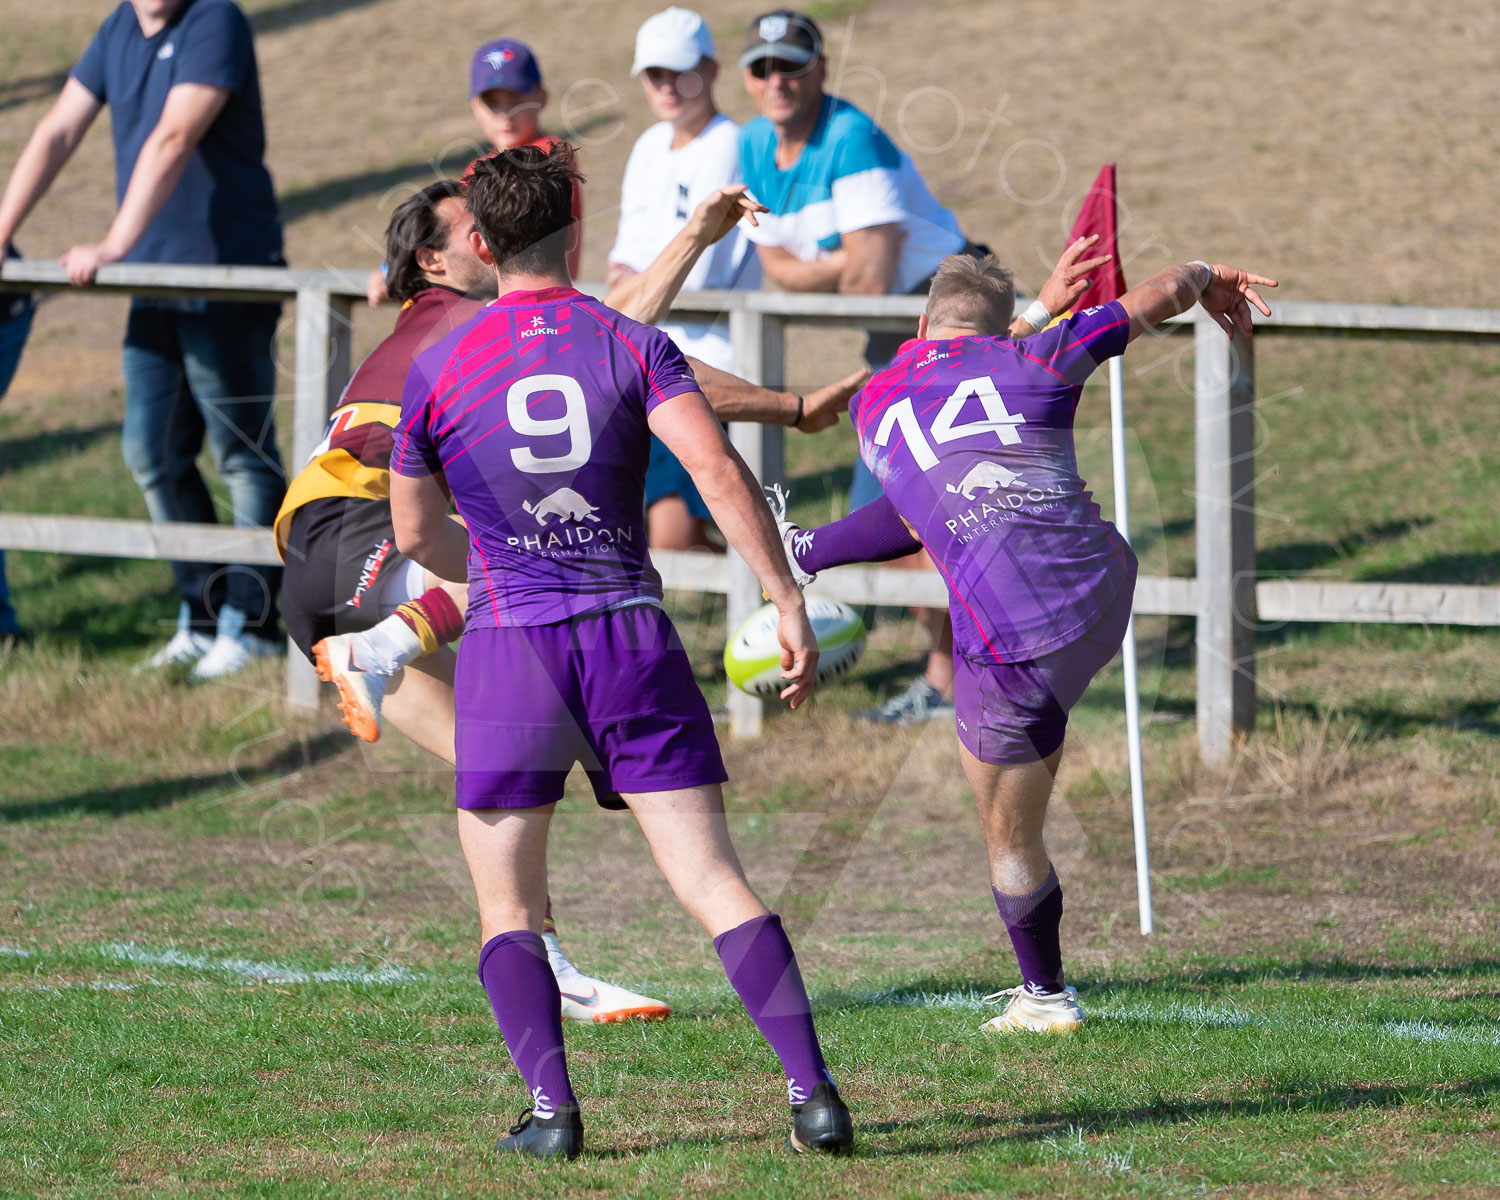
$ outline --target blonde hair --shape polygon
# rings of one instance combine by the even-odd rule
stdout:
[[[967,254],[955,254],[943,260],[937,268],[930,288],[926,310],[929,328],[960,327],[973,329],[990,336],[1003,335],[1008,329],[1014,313],[1015,287],[1012,274],[991,254],[977,259]]]

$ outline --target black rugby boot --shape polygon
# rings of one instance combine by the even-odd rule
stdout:
[[[833,1154],[850,1153],[853,1145],[853,1124],[849,1109],[843,1102],[837,1089],[831,1082],[824,1081],[817,1084],[808,1100],[792,1108],[793,1126],[786,1143],[787,1148],[797,1153],[803,1153],[810,1150]]]
[[[579,1104],[559,1104],[549,1117],[539,1118],[533,1110],[525,1110],[506,1136],[495,1144],[495,1153],[520,1153],[539,1158],[564,1158],[570,1160],[577,1157],[583,1147],[583,1129]]]

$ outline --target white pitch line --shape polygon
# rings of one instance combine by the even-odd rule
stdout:
[[[156,951],[144,949],[133,942],[108,944],[101,948],[106,957],[136,965],[178,967],[262,982],[293,984],[324,983],[385,984],[407,984],[423,981],[425,977],[398,966],[387,966],[372,970],[342,967],[311,971],[272,962],[263,962],[241,958],[215,959],[171,949]]]
[[[1087,995],[1082,996],[1087,1018],[1113,1022],[1138,1022],[1163,1025],[1230,1028],[1290,1028],[1382,1034],[1402,1040],[1500,1046],[1500,1029],[1445,1025],[1420,1020],[1370,1022],[1343,1018],[1315,1018],[1295,1021],[1271,1018],[1233,1006],[1178,1002],[1158,1003],[1090,1003]],[[983,993],[973,989],[941,993],[894,990],[858,995],[860,1001],[878,1006],[946,1008],[978,1012],[990,1007],[983,1002]]]
[[[1234,1006],[1179,1002],[1091,1003],[1085,994],[1086,1015],[1093,1020],[1196,1027],[1297,1029],[1378,1034],[1414,1042],[1468,1044],[1500,1047],[1500,1029],[1435,1024],[1426,1020],[1370,1021],[1325,1017],[1294,1021],[1269,1017]],[[215,959],[174,949],[150,950],[128,942],[106,944],[98,949],[105,957],[139,966],[166,966],[259,982],[287,984],[333,983],[407,985],[432,981],[431,977],[392,965],[373,970],[343,967],[312,970],[242,958]],[[855,1002],[881,1007],[929,1008],[981,1012],[993,1006],[984,1003],[984,993],[976,989],[936,992],[891,989],[853,995]],[[676,1006],[734,1001],[727,986],[679,991],[668,999]],[[138,985],[116,981],[98,980],[2,989],[8,991],[89,987],[95,990],[130,991]],[[0,944],[0,955],[27,958],[36,953],[11,944]],[[849,999],[849,992],[813,995],[814,1006]]]

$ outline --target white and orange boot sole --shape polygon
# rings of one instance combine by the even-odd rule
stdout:
[[[365,668],[356,658],[356,635],[336,635],[321,640],[313,646],[315,668],[320,679],[336,684],[339,694],[339,709],[343,721],[355,736],[366,742],[373,743],[379,739],[381,730],[380,706],[390,677],[382,671]]]

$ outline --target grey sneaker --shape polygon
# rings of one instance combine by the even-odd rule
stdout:
[[[880,724],[895,725],[908,725],[955,716],[956,710],[953,700],[947,699],[923,677],[918,677],[905,690],[890,698],[877,708],[855,714],[856,718]]]
[[[805,587],[816,579],[816,574],[803,570],[798,563],[794,550],[795,541],[804,540],[810,543],[813,534],[790,522],[786,517],[787,495],[778,483],[764,489],[767,501],[773,512],[794,580],[801,587]]]

